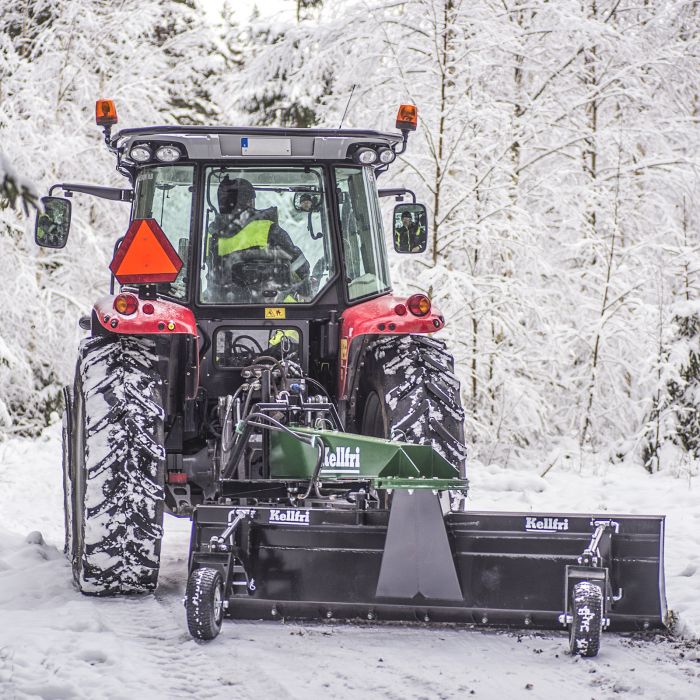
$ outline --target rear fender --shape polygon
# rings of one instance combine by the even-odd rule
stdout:
[[[353,389],[353,379],[363,348],[371,338],[382,335],[430,334],[442,329],[445,324],[443,315],[434,306],[428,315],[419,318],[407,310],[404,315],[396,314],[396,306],[401,305],[406,309],[407,297],[387,295],[347,308],[341,318],[338,397],[344,405]]]
[[[133,314],[125,315],[118,313],[113,306],[115,296],[109,295],[97,301],[93,308],[91,328],[93,335],[115,334],[122,335],[155,336],[162,339],[175,338],[183,342],[185,348],[181,370],[187,398],[194,398],[197,392],[199,375],[198,333],[194,314],[190,309],[174,302],[162,299],[139,300],[138,308]],[[148,314],[142,310],[147,303],[153,307],[153,312]],[[177,372],[177,368],[170,367],[170,371]]]
[[[139,299],[139,306],[135,313],[127,315],[119,314],[113,307],[115,296],[109,295],[97,301],[93,307],[94,317],[105,332],[138,335],[148,335],[157,334],[164,335],[183,334],[198,336],[195,317],[190,309],[174,302],[161,299],[143,300]],[[150,304],[153,308],[153,313],[149,314],[144,313],[143,309],[146,304]],[[98,329],[93,328],[93,332]]]

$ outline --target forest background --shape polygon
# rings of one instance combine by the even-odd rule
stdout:
[[[467,437],[472,460],[546,472],[556,466],[633,461],[649,469],[697,475],[700,456],[700,237],[700,3],[687,0],[276,0],[282,14],[249,12],[250,4],[188,0],[15,0],[0,8],[0,438],[38,432],[61,411],[61,387],[71,379],[80,331],[76,321],[108,287],[107,269],[115,240],[129,221],[124,205],[77,195],[70,242],[63,251],[45,251],[34,246],[32,200],[60,180],[124,186],[93,119],[95,98],[115,98],[123,127],[152,124],[230,124],[337,127],[352,94],[344,126],[391,131],[397,104],[408,101],[419,106],[419,129],[381,184],[411,187],[428,207],[431,231],[425,255],[391,257],[395,291],[429,293],[448,319],[445,336],[455,356],[467,418]]]

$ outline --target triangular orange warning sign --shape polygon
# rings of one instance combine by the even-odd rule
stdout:
[[[183,263],[165,234],[155,219],[137,219],[132,222],[109,267],[120,284],[146,284],[162,282],[173,282],[177,277]]]

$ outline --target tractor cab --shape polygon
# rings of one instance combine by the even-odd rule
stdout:
[[[322,299],[333,286],[334,297],[347,303],[388,292],[390,285],[375,179],[371,167],[275,164],[257,165],[209,162],[140,166],[136,171],[132,219],[155,219],[185,264],[174,281],[157,285],[159,294],[190,303],[193,307],[310,304]]]
[[[111,101],[97,101],[97,123],[104,127],[106,144],[116,157],[118,171],[128,178],[131,188],[121,189],[63,183],[53,186],[69,196],[76,191],[131,203],[130,230],[117,244],[111,269],[126,301],[108,299],[97,305],[91,324],[99,333],[157,331],[167,335],[196,336],[198,368],[189,360],[189,380],[205,391],[210,405],[245,382],[240,371],[260,357],[291,357],[331,396],[338,399],[343,417],[348,407],[347,365],[360,359],[348,351],[359,323],[375,322],[374,333],[395,333],[418,325],[432,333],[444,324],[423,295],[412,304],[392,296],[379,196],[414,199],[395,208],[391,238],[398,252],[423,252],[427,239],[426,209],[405,189],[377,190],[377,179],[405,148],[409,132],[416,128],[417,108],[405,104],[399,111],[396,133],[359,130],[165,126],[124,129],[112,135],[117,113]],[[70,200],[49,196],[36,228],[38,245],[58,247],[65,244],[70,218]],[[155,300],[178,307],[167,319],[143,312]],[[182,316],[182,306],[191,313],[190,323],[181,326],[173,316]],[[178,353],[191,357],[194,351],[186,348]],[[130,312],[121,313],[119,303]]]

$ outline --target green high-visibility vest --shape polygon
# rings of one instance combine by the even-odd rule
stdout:
[[[256,247],[265,248],[268,244],[269,231],[274,222],[269,220],[261,220],[263,219],[250,222],[236,234],[230,237],[223,237],[218,239],[218,256],[224,256],[234,252]]]

